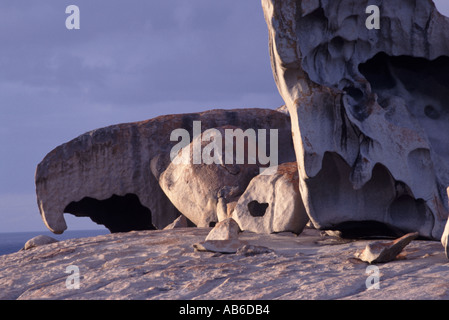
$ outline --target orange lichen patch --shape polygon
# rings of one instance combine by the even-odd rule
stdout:
[[[284,163],[279,165],[278,168],[278,173],[283,175],[287,180],[293,184],[296,190],[299,190],[299,175],[298,171],[297,162],[287,162],[289,163]]]

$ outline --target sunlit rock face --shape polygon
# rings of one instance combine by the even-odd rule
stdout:
[[[160,187],[178,210],[198,227],[208,227],[229,217],[234,207],[252,180],[260,173],[264,176],[276,175],[279,169],[277,163],[289,162],[295,160],[289,117],[285,114],[277,111],[261,109],[260,114],[250,114],[254,127],[248,128],[241,120],[242,128],[230,125],[212,128],[193,138],[191,143],[180,150],[168,166],[162,166],[162,170],[154,168],[153,172],[158,179]],[[261,161],[267,154],[276,164],[262,164]],[[201,159],[195,150],[203,150]],[[262,132],[266,132],[266,136],[258,134]],[[263,232],[267,230],[257,230]]]
[[[244,131],[251,129],[277,130],[280,148],[275,150],[267,149],[281,162],[293,161],[295,156],[293,149],[289,116],[275,110],[255,109],[213,110],[197,113],[166,115],[143,121],[113,125],[91,131],[57,147],[46,155],[37,167],[35,177],[37,201],[42,218],[48,229],[55,233],[63,233],[67,228],[64,213],[72,214],[78,217],[88,217],[96,223],[103,225],[112,232],[123,232],[135,230],[163,229],[184,212],[198,224],[193,215],[188,214],[198,207],[174,200],[183,198],[186,193],[198,197],[189,200],[201,208],[204,198],[211,203],[207,222],[216,222],[217,190],[209,197],[204,191],[211,186],[218,189],[225,186],[227,182],[236,182],[237,186],[244,189],[250,176],[244,174],[242,179],[233,179],[229,173],[226,181],[220,180],[226,173],[214,164],[210,166],[198,165],[195,169],[200,180],[190,186],[203,186],[189,192],[189,185],[178,182],[177,199],[170,192],[166,195],[159,182],[160,175],[166,171],[174,173],[170,153],[180,141],[172,138],[172,133],[177,130],[184,130],[192,140],[194,136],[194,123],[200,123],[202,131],[232,125]],[[171,177],[182,176],[179,169]]]
[[[301,233],[309,220],[302,201],[298,186],[298,171],[296,162],[290,162],[279,165],[277,172],[271,175],[259,175],[253,178],[243,194],[240,197],[232,214],[233,219],[237,222],[242,230],[260,233],[292,232],[297,234]]]
[[[423,237],[440,240],[448,217],[449,153],[449,37],[446,31],[449,27],[449,19],[441,15],[430,0],[366,1],[355,0],[261,0],[269,32],[272,67],[276,83],[291,116],[293,136],[299,172],[299,188],[308,214],[315,227],[322,229],[336,229],[348,234],[369,235],[397,235],[417,231]],[[376,3],[380,9],[380,29],[368,29],[366,7]]]

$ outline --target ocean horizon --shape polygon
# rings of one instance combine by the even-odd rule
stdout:
[[[49,231],[37,231],[15,232],[6,232],[0,233],[0,256],[7,254],[14,253],[22,249],[27,241],[32,238],[39,235],[46,235],[51,237],[60,241],[69,239],[89,237],[111,233],[106,229],[99,229],[97,230],[67,230],[62,234],[58,235],[53,233]]]

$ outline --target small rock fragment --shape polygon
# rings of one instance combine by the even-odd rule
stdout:
[[[230,240],[209,240],[195,244],[193,245],[196,251],[206,251],[224,253],[233,254],[231,253],[236,253],[237,251],[244,243],[236,239],[232,239]]]
[[[416,232],[407,234],[402,237],[395,240],[391,242],[375,242],[367,245],[363,251],[356,253],[356,258],[371,264],[379,263],[383,263],[393,261],[397,256],[410,242],[418,237],[419,233]]]
[[[260,254],[265,254],[274,252],[273,250],[267,247],[254,245],[244,245],[239,248],[238,249],[236,253],[238,255],[248,256],[252,256]]]
[[[239,234],[240,230],[239,226],[235,220],[231,218],[228,218],[216,224],[215,226],[208,235],[205,240],[224,240],[237,239]]]
[[[35,247],[52,243],[57,242],[59,241],[51,237],[44,235],[39,235],[27,241],[24,246],[23,250],[28,250]]]
[[[181,215],[170,224],[166,226],[163,230],[166,230],[178,228],[185,228],[189,227],[187,218],[185,216]]]

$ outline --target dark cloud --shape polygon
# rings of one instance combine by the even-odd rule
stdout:
[[[147,119],[163,114],[201,111],[212,108],[259,107],[277,107],[283,103],[277,92],[270,69],[266,27],[259,0],[232,1],[184,0],[151,1],[145,0],[48,0],[44,1],[26,0],[1,0],[0,5],[0,145],[2,149],[0,160],[0,221],[11,221],[4,216],[12,212],[18,220],[38,216],[37,208],[34,199],[34,171],[37,164],[51,149],[89,130],[117,123]],[[81,29],[69,31],[65,27],[65,8],[72,4],[79,5],[81,12]],[[444,0],[437,0],[438,7],[446,15],[449,11],[449,4]],[[5,223],[0,231],[15,229],[11,224]],[[24,209],[18,209],[17,202],[27,202]]]
[[[0,166],[0,220],[10,211],[20,216],[14,199],[29,199],[23,212],[23,220],[30,214],[38,214],[34,199],[34,173],[37,163],[54,147],[92,129],[116,123],[142,120],[169,113],[195,112],[213,108],[258,107],[276,107],[283,103],[275,87],[270,68],[266,27],[259,1],[166,0],[162,1],[135,0],[131,1],[117,0],[51,0],[45,1],[23,0],[1,0],[0,5],[0,143],[1,149]],[[72,4],[78,5],[81,12],[81,29],[68,31],[65,27],[65,8]]]
[[[74,95],[84,94],[88,102],[118,104],[132,108],[133,104],[158,103],[167,99],[194,99],[198,102],[243,94],[272,91],[276,105],[279,101],[272,79],[268,58],[266,29],[259,3],[251,1],[238,4],[198,0],[194,1],[133,1],[132,5],[123,1],[76,1],[81,10],[81,31],[69,31],[64,28],[64,3],[41,7],[35,2],[20,14],[16,7],[7,9],[5,13],[16,17],[14,35],[5,31],[0,36],[1,41],[7,44],[3,61],[4,72],[2,78],[7,81],[17,81],[33,87],[50,87],[65,91],[69,87]],[[26,7],[23,1],[17,7]]]

